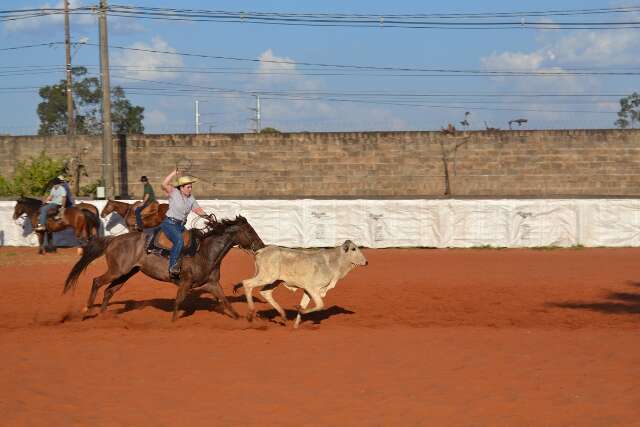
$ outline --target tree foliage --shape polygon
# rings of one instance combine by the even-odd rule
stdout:
[[[636,123],[640,122],[640,94],[635,92],[631,95],[620,99],[620,111],[617,113],[619,118],[615,123],[616,127],[622,128],[635,127]]]
[[[85,134],[94,135],[102,133],[102,126],[100,114],[102,95],[101,85],[98,78],[86,76],[87,72],[86,67],[77,67],[72,70],[73,78],[73,100],[77,134]],[[40,121],[39,135],[63,135],[67,133],[67,102],[66,93],[67,87],[66,80],[60,80],[58,84],[41,87],[38,93],[43,100],[38,106],[37,111]],[[134,106],[126,97],[123,88],[116,86],[111,90],[112,106],[112,122],[115,133],[144,133],[143,118],[144,107]]]
[[[47,185],[52,179],[61,174],[64,170],[64,164],[62,161],[48,157],[44,152],[25,161],[19,162],[16,167],[14,175],[12,179],[6,178],[0,176],[0,196],[16,196],[20,195],[37,196],[41,196],[45,194],[48,189]]]

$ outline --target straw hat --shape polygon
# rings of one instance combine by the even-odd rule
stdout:
[[[179,177],[177,181],[177,182],[174,186],[174,187],[178,187],[189,184],[197,182],[197,179],[187,175]]]

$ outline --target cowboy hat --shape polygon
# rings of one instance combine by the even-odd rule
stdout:
[[[197,179],[187,175],[179,177],[177,181],[177,183],[173,186],[176,187],[181,187],[181,186],[197,182]]]

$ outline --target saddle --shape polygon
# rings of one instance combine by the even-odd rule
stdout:
[[[141,217],[144,218],[150,216],[156,215],[158,213],[159,207],[159,203],[157,202],[153,202],[141,210]],[[143,203],[142,201],[138,201],[133,204],[132,210],[133,209],[140,207]]]
[[[147,253],[151,253],[165,257],[168,257],[173,244],[169,238],[165,234],[158,226],[148,238]],[[192,230],[187,230],[183,232],[183,240],[184,246],[181,252],[180,256],[188,256],[186,257],[194,256],[197,252],[199,248],[200,240],[196,238]]]

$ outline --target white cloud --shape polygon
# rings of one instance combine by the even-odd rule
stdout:
[[[171,67],[183,67],[183,62],[181,57],[176,55],[150,52],[150,50],[166,52],[178,52],[161,38],[158,36],[152,39],[151,44],[140,42],[135,43],[130,47],[138,50],[125,50],[118,54],[113,55],[111,64],[116,66],[127,67],[125,71],[118,71],[114,72],[138,79],[159,80],[171,80],[177,77],[178,73],[171,71]]]
[[[4,31],[17,33],[22,32],[35,32],[49,28],[53,26],[58,26],[62,28],[64,20],[64,14],[51,14],[43,16],[25,19],[21,19],[5,22],[4,27]],[[70,17],[70,26],[95,26],[97,21],[96,16],[89,14],[72,14]],[[34,8],[40,9],[63,8],[64,4],[63,1],[60,1],[53,5],[46,3],[40,6]],[[82,0],[69,0],[69,6],[71,9],[83,6]]]
[[[272,73],[279,73],[294,74],[297,72],[296,65],[292,59],[288,57],[281,57],[274,55],[272,49],[268,49],[259,56],[260,63],[257,71],[264,74],[260,76],[260,80],[286,80],[290,79],[290,76],[282,74],[269,74]]]
[[[145,126],[150,127],[158,127],[167,123],[168,119],[167,115],[163,112],[159,110],[153,110],[149,111],[144,111],[144,118]]]

